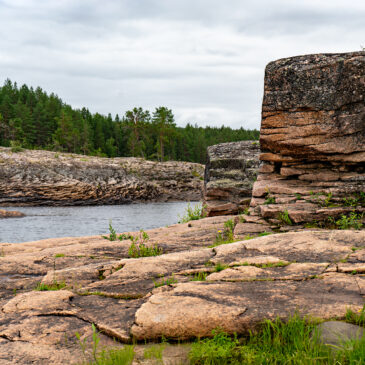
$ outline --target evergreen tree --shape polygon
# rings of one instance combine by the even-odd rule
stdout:
[[[157,133],[157,139],[156,146],[158,159],[161,161],[164,161],[165,155],[165,145],[171,143],[171,139],[170,139],[174,132],[176,126],[174,122],[174,118],[173,114],[171,110],[165,107],[158,107],[153,114],[152,122],[155,129]]]
[[[219,143],[259,138],[259,130],[247,130],[243,128],[235,130],[225,126],[204,128],[188,123],[184,128],[175,126],[174,117],[172,111],[164,106],[155,109],[152,120],[149,111],[144,110],[140,107],[126,112],[121,121],[117,113],[114,120],[111,115],[91,114],[89,110],[85,108],[77,110],[66,104],[53,93],[49,95],[39,87],[35,89],[26,85],[19,87],[8,78],[0,89],[0,146],[10,146],[13,142],[28,148],[37,148],[56,149],[71,152],[113,157],[118,156],[136,156],[159,160],[172,159],[205,163],[207,146]]]
[[[128,143],[129,150],[131,155],[135,157],[145,157],[145,152],[146,146],[144,140],[146,137],[146,132],[148,123],[150,123],[150,115],[149,111],[144,111],[141,107],[137,108],[136,107],[132,110],[126,112],[123,121],[126,130],[129,134]]]

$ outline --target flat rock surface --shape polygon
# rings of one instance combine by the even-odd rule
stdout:
[[[211,335],[213,329],[220,327],[229,333],[244,334],[260,325],[264,319],[287,318],[296,311],[324,319],[343,318],[348,308],[358,311],[364,306],[365,279],[362,275],[365,264],[365,231],[307,231],[276,234],[210,247],[215,241],[216,234],[230,217],[213,217],[178,225],[148,231],[150,238],[146,245],[162,245],[165,253],[159,256],[139,258],[128,258],[128,250],[131,240],[111,241],[96,237],[53,239],[21,244],[0,244],[3,255],[0,260],[0,362],[6,364],[76,363],[82,361],[82,352],[75,332],[85,339],[90,356],[92,332],[91,324],[95,323],[103,345],[117,346],[137,340],[141,342],[160,339],[187,340]],[[35,286],[40,282],[45,284],[64,283],[65,289],[54,291],[34,291]],[[186,359],[186,350],[170,347],[170,358]],[[142,358],[143,344],[135,346],[136,356]]]

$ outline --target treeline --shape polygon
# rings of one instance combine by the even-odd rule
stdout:
[[[205,163],[207,147],[218,143],[245,140],[255,140],[259,138],[259,130],[234,129],[227,127],[200,127],[188,123],[184,128],[176,126],[172,111],[165,107],[156,108],[153,113],[141,108],[135,108],[127,112],[120,118],[118,114],[113,118],[110,113],[107,117],[98,113],[91,114],[87,108],[75,109],[64,103],[55,93],[48,94],[39,87],[35,89],[26,85],[19,86],[8,79],[0,89],[0,145],[22,147],[30,149],[43,149],[111,157],[124,156],[132,156],[158,160],[178,160]]]

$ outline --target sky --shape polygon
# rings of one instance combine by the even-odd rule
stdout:
[[[259,129],[260,125],[265,65],[271,61],[281,58],[305,54],[359,51],[365,44],[365,1],[359,0],[190,0],[0,0],[0,85],[8,78],[19,85],[38,86],[49,93],[53,92],[74,108],[86,107],[93,113],[124,115],[127,110],[140,106],[153,112],[157,106],[165,106],[172,109],[177,124],[183,126],[188,122],[202,126],[219,126],[223,124],[234,128]]]

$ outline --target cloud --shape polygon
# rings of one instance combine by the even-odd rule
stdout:
[[[259,128],[265,64],[275,59],[309,53],[354,51],[365,43],[365,5],[359,1],[348,2],[340,0],[326,1],[258,0],[254,2],[238,0],[138,0],[108,1],[84,0],[77,1],[65,0],[2,0],[0,4],[0,77],[34,86],[41,86],[45,91],[57,93],[64,101],[75,107],[87,107],[93,112],[121,114],[137,105],[151,110],[164,104],[173,110],[179,126],[189,122],[201,125],[215,125],[228,124],[234,127]]]

